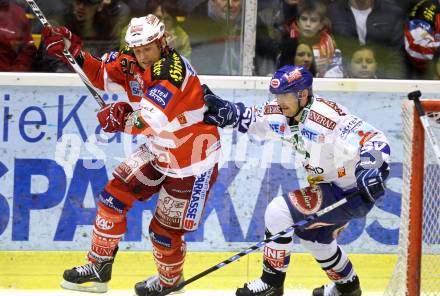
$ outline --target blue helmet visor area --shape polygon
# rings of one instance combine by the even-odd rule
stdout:
[[[276,99],[278,94],[284,94],[293,93],[299,101],[300,100],[301,100],[303,96],[302,94],[306,89],[301,90],[296,92],[291,90],[287,89],[286,90],[278,92],[274,92],[270,91],[269,94],[269,99],[272,100]],[[311,88],[306,90],[308,90],[308,96],[311,96],[312,94],[312,90]]]
[[[276,71],[273,76],[270,82],[270,92],[274,94],[279,94],[294,93],[300,98],[302,97],[301,94],[303,90],[308,89],[309,91],[309,95],[312,95],[312,90],[313,76],[308,70],[303,67],[299,67],[290,65],[286,65]]]

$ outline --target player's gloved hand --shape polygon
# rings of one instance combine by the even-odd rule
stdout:
[[[202,86],[204,93],[204,100],[206,105],[208,109],[204,114],[204,122],[212,125],[216,125],[222,128],[226,126],[233,125],[238,121],[239,117],[239,111],[235,104],[231,102],[222,99],[216,95],[204,84]]]
[[[74,34],[65,27],[53,27],[47,26],[43,29],[42,33],[44,44],[49,55],[54,56],[63,60],[67,64],[69,63],[63,54],[66,43],[68,49],[72,56],[76,59],[80,55],[82,48],[82,41],[80,37]]]
[[[383,195],[385,191],[384,180],[384,176],[379,168],[374,168],[366,169],[362,168],[359,162],[356,167],[355,173],[357,184],[359,190],[363,199],[368,202],[374,203],[377,199]]]
[[[113,132],[124,131],[126,119],[129,114],[133,112],[131,105],[125,102],[116,102],[118,103],[113,103],[106,106],[97,113],[98,120],[102,128],[105,132]]]

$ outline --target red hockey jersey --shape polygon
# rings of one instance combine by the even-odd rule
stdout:
[[[217,127],[203,123],[203,114],[205,110],[201,85],[196,73],[188,61],[172,49],[158,61],[144,71],[139,67],[132,51],[114,52],[105,55],[101,61],[86,53],[83,68],[85,73],[96,87],[108,91],[126,91],[131,102],[139,102],[140,108],[134,111],[127,120],[125,132],[133,134],[142,134],[149,138],[147,145],[154,158],[153,164],[160,171],[168,176],[183,177],[198,174],[207,170],[218,162],[220,150],[220,141]]]

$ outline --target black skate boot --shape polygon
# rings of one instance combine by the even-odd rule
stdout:
[[[361,292],[359,280],[357,276],[355,276],[353,280],[349,282],[341,284],[335,283],[330,283],[320,287],[313,290],[313,296],[361,296],[362,294],[362,290]]]
[[[160,284],[160,280],[159,275],[154,275],[141,282],[136,283],[135,286],[135,292],[137,296],[156,296],[166,289],[166,287],[165,287]],[[182,289],[169,294],[177,294],[182,293],[185,291]],[[183,280],[183,275],[177,283],[178,284],[180,284]]]
[[[111,280],[112,266],[114,259],[113,257],[112,259],[100,262],[90,263],[64,271],[63,278],[64,279],[61,283],[61,287],[65,289],[78,291],[100,293],[104,293],[108,291],[107,282]]]
[[[283,294],[283,287],[279,287],[279,288],[271,286],[268,284],[262,281],[261,278],[256,279],[256,280],[246,283],[243,288],[238,288],[236,292],[236,296],[282,296]]]

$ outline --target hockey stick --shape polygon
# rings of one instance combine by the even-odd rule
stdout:
[[[219,269],[237,260],[246,255],[247,255],[282,236],[295,230],[304,230],[308,226],[315,222],[317,218],[343,205],[355,197],[360,196],[358,190],[348,195],[340,200],[310,216],[305,219],[298,222],[289,227],[282,231],[277,233],[270,237],[227,259],[216,265],[182,282],[174,287],[165,290],[158,294],[158,296],[163,296],[181,289],[185,286],[209,274],[214,271]]]
[[[101,108],[103,108],[106,104],[95,88],[89,80],[83,71],[74,58],[70,53],[66,47],[64,48],[63,54],[66,58],[74,70],[79,76]],[[50,25],[48,21],[36,3],[32,0],[26,0],[27,4],[30,6],[34,13],[39,19],[43,26],[45,27]]]
[[[421,93],[419,90],[412,92],[408,94],[408,99],[414,101],[415,106],[420,118],[420,120],[432,146],[436,159],[439,165],[440,165],[440,151],[439,144],[436,139],[433,131],[422,105],[420,101]]]

